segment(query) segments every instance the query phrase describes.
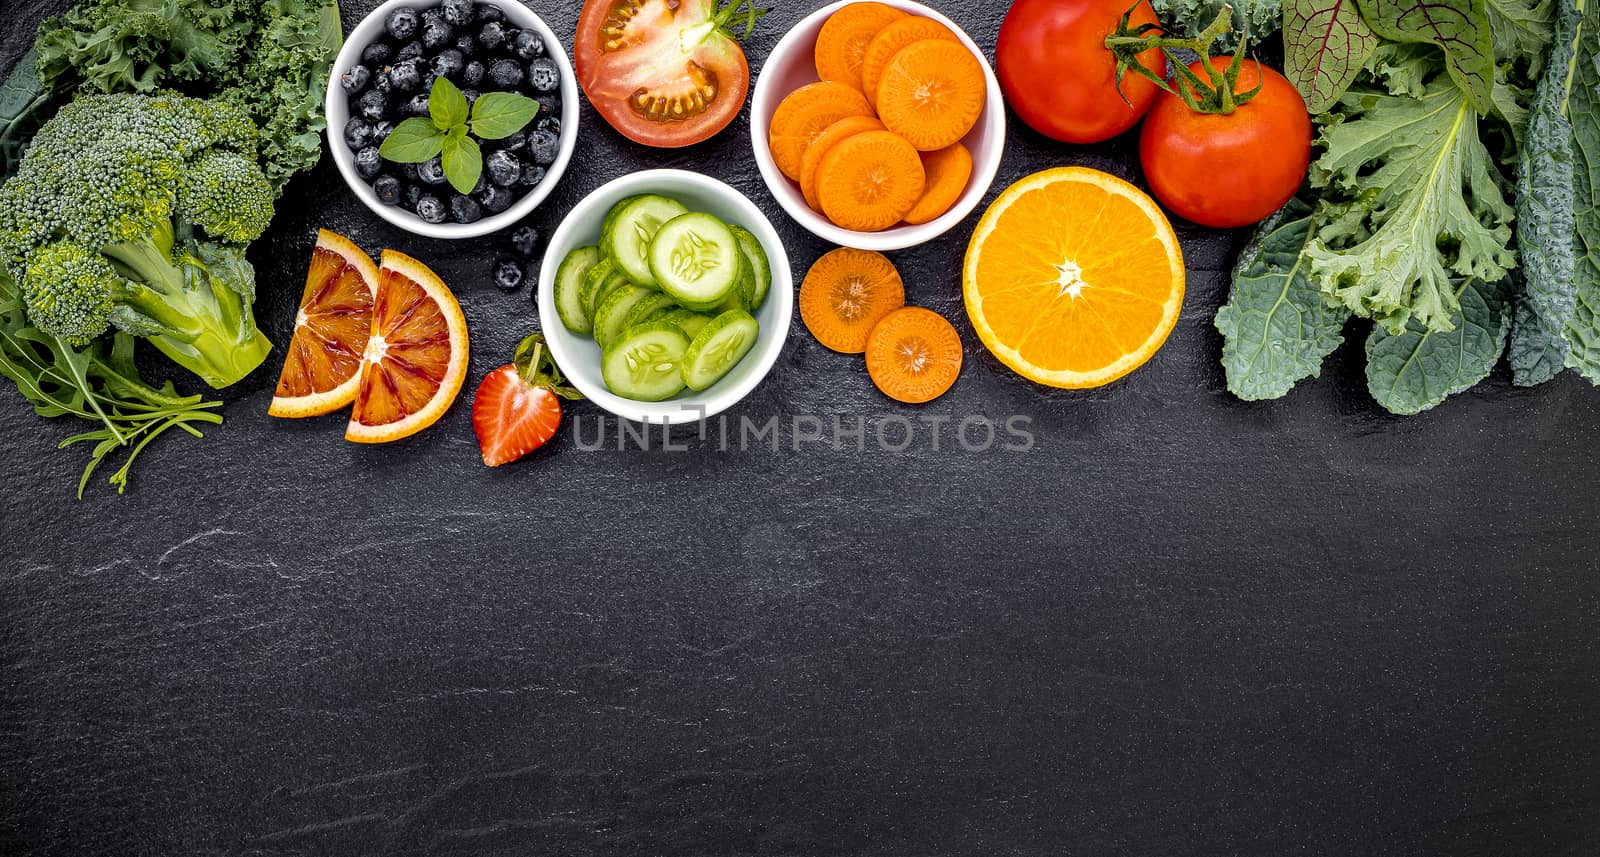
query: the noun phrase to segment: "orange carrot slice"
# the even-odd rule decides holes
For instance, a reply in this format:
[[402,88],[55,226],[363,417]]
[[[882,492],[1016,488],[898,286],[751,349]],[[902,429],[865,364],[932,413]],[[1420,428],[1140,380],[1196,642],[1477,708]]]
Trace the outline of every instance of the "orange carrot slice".
[[914,208],[904,217],[905,222],[913,225],[927,223],[945,214],[959,199],[967,187],[973,170],[973,159],[966,147],[959,142],[944,149],[920,153],[926,177],[924,194]]
[[834,351],[855,354],[865,350],[870,332],[883,317],[904,306],[905,297],[903,281],[893,263],[880,253],[841,247],[826,254],[814,263],[800,287],[799,303],[802,321],[819,343]]
[[874,2],[859,2],[843,7],[828,18],[819,32],[814,53],[814,60],[819,79],[843,83],[859,90],[862,85],[861,70],[866,49],[873,37],[885,27],[897,20],[909,17],[908,13],[882,3]]
[[903,48],[891,58],[878,85],[876,106],[880,118],[890,130],[903,136],[922,152],[941,149],[961,140],[972,130],[984,108],[987,94],[987,80],[979,60],[961,43],[938,40],[922,40]]
[[882,122],[873,117],[853,116],[836,121],[817,137],[807,149],[802,161],[800,185],[808,205],[814,210],[820,211],[820,204],[817,197],[817,179],[822,157],[838,143],[858,133],[885,130]]
[[824,215],[840,228],[867,232],[884,230],[902,221],[922,197],[925,189],[925,173],[917,150],[903,138],[887,131],[869,131],[852,136],[835,145],[821,160],[817,177],[817,197]]
[[862,90],[871,102],[876,103],[876,91],[885,68],[894,55],[904,48],[916,42],[929,39],[950,41],[960,43],[958,37],[946,27],[933,19],[913,16],[894,21],[876,34],[868,44],[864,54],[861,69]]
[[858,90],[842,83],[823,81],[801,87],[788,95],[775,110],[769,129],[769,147],[776,165],[790,179],[799,181],[804,153],[816,136],[838,120],[851,116],[871,116],[872,107]]
[[962,363],[962,348],[959,335],[949,321],[937,313],[918,307],[907,307],[884,316],[871,331],[866,348],[866,363],[869,375],[879,390],[892,399],[909,404],[921,404],[939,397],[953,385],[959,375]]

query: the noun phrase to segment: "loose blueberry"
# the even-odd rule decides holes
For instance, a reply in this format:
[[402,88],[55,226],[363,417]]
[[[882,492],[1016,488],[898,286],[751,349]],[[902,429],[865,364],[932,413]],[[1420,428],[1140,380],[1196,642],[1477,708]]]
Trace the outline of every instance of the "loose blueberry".
[[500,21],[491,21],[482,26],[478,34],[478,41],[481,47],[489,51],[497,50],[505,44],[506,38],[506,28]]
[[420,18],[414,9],[402,7],[391,12],[386,20],[385,27],[389,35],[396,40],[403,42],[413,38],[418,28]]
[[531,61],[543,57],[546,49],[543,40],[537,32],[530,30],[520,30],[511,41],[511,51],[520,59],[524,61]]
[[378,41],[370,44],[363,49],[361,56],[362,63],[369,66],[380,65],[388,61],[393,55],[393,48],[386,42]]
[[461,83],[470,87],[475,87],[481,84],[486,74],[486,69],[482,62],[474,60],[469,62],[464,66],[461,77]]
[[374,123],[381,121],[387,115],[388,99],[384,93],[376,90],[369,90],[358,98],[358,108],[361,116],[369,122]]
[[540,236],[539,230],[535,226],[530,225],[519,228],[512,233],[511,242],[514,250],[522,257],[532,259],[537,253]]
[[491,81],[498,86],[505,89],[513,88],[521,84],[524,78],[522,67],[515,60],[503,59],[495,62],[488,68],[488,75]]
[[400,182],[396,177],[389,175],[384,175],[377,178],[373,183],[373,189],[381,203],[385,205],[398,205],[402,197]]
[[370,180],[374,179],[382,169],[382,159],[378,147],[370,145],[361,149],[356,153],[355,162],[358,173],[365,179]]
[[514,292],[522,286],[524,278],[523,266],[516,259],[505,258],[498,260],[494,268],[494,280],[497,287],[504,292]]
[[542,131],[536,130],[529,138],[528,149],[533,161],[538,165],[547,167],[554,163],[559,154],[560,141],[557,135],[548,131]]
[[415,210],[418,216],[426,222],[435,224],[444,222],[447,214],[446,206],[437,196],[430,194],[422,194],[416,203]]
[[424,117],[429,115],[429,96],[426,92],[412,97],[402,106],[402,114],[408,117]]
[[373,138],[373,126],[357,115],[348,120],[344,129],[344,138],[347,144],[353,151],[357,151],[369,145]]
[[517,183],[519,187],[534,187],[542,183],[546,176],[546,168],[535,164],[526,164]]
[[492,4],[484,4],[477,7],[477,20],[481,22],[504,21],[504,14],[501,8]]
[[474,15],[474,5],[472,0],[443,0],[441,8],[445,20],[455,26],[461,26],[472,22]]
[[391,121],[386,120],[376,123],[373,127],[373,143],[380,143],[387,139],[393,132],[397,126]]
[[536,130],[549,132],[553,134],[559,135],[561,128],[561,120],[558,113],[545,114],[541,108],[541,114],[535,125]]
[[437,186],[446,183],[446,177],[442,167],[442,161],[438,156],[430,160],[417,165],[418,173],[420,181],[428,185]]
[[421,39],[423,47],[428,50],[437,50],[451,44],[455,38],[454,30],[448,22],[442,19],[435,20],[425,19],[422,24],[421,31]]
[[482,210],[480,204],[469,196],[453,195],[449,202],[449,208],[451,219],[459,223],[474,223],[482,218]]
[[560,86],[560,72],[556,63],[548,57],[542,57],[532,61],[528,65],[528,80],[535,91],[541,93],[548,93],[555,92]]
[[509,187],[515,184],[521,173],[521,161],[509,151],[502,150],[491,153],[485,161],[485,171],[492,183],[502,187]]
[[422,57],[424,53],[424,47],[421,42],[414,40],[401,47],[395,55],[394,60],[398,62],[414,59],[418,59]]
[[404,187],[402,203],[403,207],[415,213],[422,195],[422,190],[417,184],[408,184]]
[[356,65],[341,75],[341,86],[348,95],[356,95],[366,88],[371,78],[370,69],[364,65]]
[[510,208],[515,199],[515,193],[508,188],[495,185],[491,185],[476,197],[486,212],[492,215],[502,213]]
[[477,51],[477,44],[475,38],[470,35],[458,35],[453,47],[460,52],[464,57],[470,57]]
[[423,76],[423,65],[421,59],[413,59],[396,64],[390,68],[388,78],[393,88],[402,92],[415,92],[422,88]]

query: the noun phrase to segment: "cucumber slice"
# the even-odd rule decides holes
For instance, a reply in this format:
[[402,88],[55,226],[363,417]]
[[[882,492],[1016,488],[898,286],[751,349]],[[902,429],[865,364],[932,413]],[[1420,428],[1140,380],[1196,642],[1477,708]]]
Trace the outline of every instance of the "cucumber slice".
[[593,332],[593,321],[582,294],[586,274],[600,262],[600,252],[597,246],[588,246],[575,249],[564,258],[556,273],[554,289],[555,304],[559,317],[568,330],[575,334],[587,335]]
[[603,234],[609,231],[612,227],[618,214],[628,205],[636,200],[641,199],[643,195],[634,195],[622,199],[611,207],[603,219],[601,233]]
[[654,402],[670,399],[684,389],[683,361],[691,340],[678,328],[669,324],[657,322],[630,329],[611,346],[605,349],[602,358],[602,377],[609,390],[620,396],[637,401]]
[[745,295],[747,308],[752,313],[761,307],[770,289],[772,278],[770,261],[759,239],[752,233],[736,225],[730,225],[730,229],[737,239],[751,269],[752,277],[752,290]]
[[637,285],[656,288],[658,284],[648,262],[648,251],[660,227],[667,222],[687,213],[686,207],[674,200],[662,196],[648,195],[634,199],[616,211],[608,226],[603,228],[601,243],[602,252],[616,262],[618,269]]
[[732,310],[718,316],[694,336],[683,359],[682,366],[683,380],[689,388],[698,392],[708,389],[740,363],[757,342],[760,330],[758,322],[744,310]]
[[633,288],[633,284],[620,272],[613,270],[609,277],[597,288],[594,299],[595,313],[608,297],[613,293],[624,288]]
[[593,332],[596,343],[603,349],[607,348],[613,339],[625,330],[624,322],[629,312],[639,303],[659,293],[650,289],[628,284],[612,290],[602,301],[594,316],[594,325]]
[[662,225],[650,246],[649,263],[659,287],[690,309],[708,309],[718,306],[737,285],[746,262],[737,240],[725,224],[710,214],[689,212]]
[[591,330],[593,317],[599,305],[603,287],[615,271],[614,261],[602,255],[593,267],[587,271],[580,288],[580,301],[591,321]]
[[691,339],[697,334],[712,320],[712,316],[685,309],[678,309],[670,312],[658,319],[659,321],[672,324],[680,328]]
[[634,305],[622,322],[622,326],[625,330],[655,319],[677,309],[677,302],[669,296],[658,292]]

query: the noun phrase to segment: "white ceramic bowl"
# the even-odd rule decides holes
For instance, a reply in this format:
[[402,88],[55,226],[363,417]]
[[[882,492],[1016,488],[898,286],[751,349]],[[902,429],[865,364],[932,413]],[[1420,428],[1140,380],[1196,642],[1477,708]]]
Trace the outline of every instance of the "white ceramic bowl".
[[962,141],[973,155],[973,173],[968,186],[951,210],[926,225],[901,225],[882,232],[859,232],[839,228],[808,205],[798,185],[781,173],[771,155],[768,142],[770,119],[781,101],[795,89],[818,80],[813,59],[818,32],[831,14],[855,0],[840,0],[805,17],[781,39],[760,69],[752,99],[752,143],[756,161],[768,189],[791,218],[818,237],[835,244],[867,250],[890,251],[920,245],[942,235],[964,219],[979,204],[996,176],[1004,150],[1006,122],[1003,97],[996,77],[983,51],[958,25],[932,8],[909,0],[879,0],[915,15],[931,18],[949,28],[979,60],[987,80],[987,103],[973,130]]
[[[627,175],[602,186],[576,205],[550,238],[538,285],[538,307],[543,330],[553,357],[571,383],[593,403],[620,418],[658,425],[691,423],[720,413],[739,402],[759,385],[775,364],[790,331],[794,301],[792,277],[786,252],[778,233],[756,205],[729,185],[700,174],[677,170],[654,170]],[[606,388],[601,373],[601,350],[591,338],[570,333],[560,321],[555,305],[554,278],[562,260],[572,249],[598,243],[602,221],[613,205],[627,197],[650,192],[677,199],[692,211],[706,212],[750,231],[761,243],[770,261],[772,281],[766,300],[754,315],[760,326],[759,341],[740,363],[715,385],[703,392],[686,391],[673,400],[657,403],[638,402],[615,395]]]
[[437,0],[387,0],[350,32],[337,58],[329,83],[325,104],[329,148],[344,180],[365,205],[386,221],[414,233],[433,238],[460,239],[483,236],[514,225],[539,206],[555,188],[567,168],[575,148],[579,127],[580,102],[575,76],[565,47],[548,25],[518,0],[495,0],[509,22],[522,29],[533,29],[544,38],[548,55],[560,66],[562,109],[559,154],[547,171],[545,179],[506,211],[469,224],[447,223],[431,224],[401,207],[382,204],[370,185],[356,170],[354,154],[344,140],[344,129],[350,117],[348,98],[339,82],[343,72],[359,63],[362,50],[382,35],[388,14],[398,7],[412,7],[419,11],[438,5]]

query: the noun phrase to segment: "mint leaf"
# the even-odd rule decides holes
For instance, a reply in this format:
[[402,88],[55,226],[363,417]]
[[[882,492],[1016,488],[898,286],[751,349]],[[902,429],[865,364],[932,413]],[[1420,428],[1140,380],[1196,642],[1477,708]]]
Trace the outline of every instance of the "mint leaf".
[[429,110],[433,125],[440,131],[449,131],[458,126],[465,125],[468,120],[469,102],[459,88],[446,78],[441,76],[435,82],[429,97]]
[[1485,0],[1358,0],[1365,23],[1378,35],[1394,42],[1434,44],[1444,50],[1449,75],[1466,94],[1479,115],[1488,114],[1494,79],[1494,52]]
[[478,143],[472,139],[451,137],[446,141],[442,151],[442,166],[447,180],[459,194],[469,194],[476,185],[483,168],[483,157]]
[[516,93],[500,92],[484,93],[473,105],[471,116],[471,133],[481,140],[498,140],[515,134],[533,120],[539,109],[539,103],[533,99]]
[[1378,43],[1377,38],[1363,20],[1354,0],[1286,0],[1283,7],[1284,73],[1304,97],[1309,113],[1319,114],[1329,110],[1356,79]]
[[1460,309],[1452,320],[1451,332],[1434,332],[1413,321],[1398,335],[1376,326],[1366,342],[1368,387],[1377,402],[1392,413],[1411,416],[1436,406],[1450,396],[1467,389],[1486,379],[1504,351],[1509,325],[1509,287],[1505,281],[1490,286],[1469,278],[1456,289],[1455,296]]
[[[1596,195],[1600,188],[1600,6],[1590,0],[1581,22],[1572,69],[1568,109],[1572,129],[1573,149],[1573,185],[1575,221],[1575,241],[1574,284],[1576,296],[1575,313],[1566,328],[1566,338],[1572,347],[1565,362],[1592,383],[1600,386],[1600,201]],[[1548,76],[1555,76],[1559,69],[1551,69]]]
[[1309,263],[1303,252],[1314,236],[1312,208],[1298,197],[1261,224],[1235,267],[1233,288],[1228,303],[1218,311],[1214,324],[1224,337],[1222,360],[1230,391],[1243,400],[1275,399],[1286,395],[1301,379],[1319,376],[1322,361],[1343,342],[1342,329],[1350,314],[1346,310],[1327,306],[1318,285],[1309,278]]
[[429,119],[413,117],[403,121],[380,145],[379,152],[384,159],[399,163],[420,163],[428,161],[440,154],[445,136]]

